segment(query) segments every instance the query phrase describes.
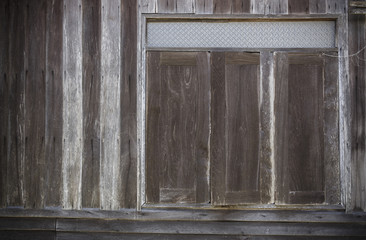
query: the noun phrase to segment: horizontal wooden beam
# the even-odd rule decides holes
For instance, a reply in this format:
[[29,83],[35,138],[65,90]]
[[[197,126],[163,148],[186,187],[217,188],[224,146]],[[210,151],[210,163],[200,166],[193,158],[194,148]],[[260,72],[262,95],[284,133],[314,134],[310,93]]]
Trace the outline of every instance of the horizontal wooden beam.
[[366,8],[366,1],[350,1],[349,6],[351,7],[355,7]]
[[349,12],[351,13],[349,14],[360,15],[366,14],[366,8],[351,8]]

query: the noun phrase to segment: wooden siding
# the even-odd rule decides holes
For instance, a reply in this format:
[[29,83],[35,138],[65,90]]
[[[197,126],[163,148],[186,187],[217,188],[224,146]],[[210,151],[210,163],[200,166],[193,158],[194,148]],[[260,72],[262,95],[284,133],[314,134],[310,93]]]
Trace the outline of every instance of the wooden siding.
[[[139,5],[139,13],[229,14],[252,14],[281,15],[292,14],[309,17],[313,14],[341,14],[338,41],[341,57],[338,62],[340,77],[340,136],[342,201],[347,204],[347,210],[366,210],[365,175],[365,116],[364,67],[365,51],[346,59],[347,55],[355,53],[362,49],[365,43],[364,16],[351,17],[348,22],[348,0],[232,0],[225,1],[205,0],[117,0],[112,2],[99,0],[87,1],[54,0],[42,1],[21,0],[17,1],[5,0],[0,2],[0,171],[0,207],[18,206],[29,208],[62,207],[69,209],[90,208],[119,209],[136,207],[137,183],[137,117],[137,65],[141,59],[137,54],[137,44],[140,40],[137,10]],[[265,135],[270,138],[270,130],[265,122],[261,122]],[[270,150],[267,143],[262,142],[260,148]],[[261,111],[269,108],[268,103],[263,103]],[[265,164],[271,164],[268,151]],[[107,196],[116,196],[111,203]],[[269,87],[264,82],[263,90]],[[352,123],[347,119],[352,115]],[[110,160],[112,165],[105,166]],[[107,46],[103,53],[102,46]],[[333,154],[330,159],[336,160]]]

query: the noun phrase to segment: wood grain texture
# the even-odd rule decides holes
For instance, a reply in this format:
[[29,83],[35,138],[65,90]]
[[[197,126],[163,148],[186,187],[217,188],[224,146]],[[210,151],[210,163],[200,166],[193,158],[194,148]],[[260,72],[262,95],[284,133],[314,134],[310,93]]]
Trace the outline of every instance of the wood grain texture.
[[250,0],[232,0],[232,14],[250,13]]
[[342,0],[327,0],[327,13],[333,14],[340,13],[346,13],[348,8],[347,3],[348,5],[348,1]]
[[46,180],[47,186],[46,193],[45,206],[61,206],[62,166],[62,149],[63,101],[62,60],[63,55],[58,52],[63,48],[62,38],[63,8],[63,2],[60,0],[47,1],[46,39],[46,107],[45,144],[46,174]]
[[264,14],[265,12],[265,4],[266,0],[250,0],[251,2],[250,9],[250,13],[255,14]]
[[274,135],[275,131],[274,126],[274,95],[275,81],[278,80],[274,78],[274,61],[273,63],[274,54],[267,51],[261,53],[260,58],[260,98],[259,104],[260,112],[260,126],[259,128],[260,134],[260,193],[261,203],[274,203],[274,177],[275,171],[274,154],[275,148],[274,141]]
[[311,14],[326,13],[327,1],[323,0],[309,0],[309,13]]
[[62,207],[68,209],[77,209],[81,208],[82,161],[83,145],[83,114],[82,83],[82,0],[64,0],[63,42],[63,121],[63,132],[62,159],[63,188]]
[[113,1],[103,0],[101,3],[102,8],[101,13],[101,73],[100,130],[101,141],[100,180],[100,204],[102,209],[108,210],[121,208],[122,188],[121,164],[121,110],[118,106],[121,102],[121,10],[120,1],[114,0]]
[[[169,58],[178,59],[181,54],[184,59],[188,53],[176,53],[162,52],[159,57],[154,53],[148,53],[149,60],[148,89],[147,136],[147,169],[148,181],[147,199],[157,203],[157,193],[150,190],[159,190],[159,201],[174,203],[196,203],[198,198],[203,202],[207,202],[208,185],[206,173],[197,167],[202,165],[207,171],[208,152],[208,142],[209,96],[208,73],[204,74],[207,69],[208,61],[206,53],[189,53],[195,55],[195,62],[194,66],[186,65],[178,65],[175,61],[170,65],[162,63],[162,59]],[[199,187],[202,192],[197,192],[198,181],[203,181]],[[196,194],[186,194],[187,191]],[[205,76],[200,80],[198,76]],[[159,175],[154,177],[150,175]],[[200,56],[201,60],[197,61]],[[156,182],[148,182],[152,180]]]
[[338,62],[337,58],[331,57],[325,57],[324,80],[324,130],[324,173],[325,195],[325,201],[330,204],[340,204],[341,200],[340,193],[341,193],[340,184],[339,147],[339,117],[338,113],[339,109],[338,102],[338,71],[334,71],[338,68]]
[[[9,35],[9,64],[8,87],[8,104],[9,108],[8,113],[7,140],[7,171],[6,175],[7,181],[7,206],[23,206],[26,204],[28,195],[26,195],[26,183],[33,180],[29,173],[24,173],[26,160],[25,153],[24,142],[26,138],[25,131],[25,117],[27,117],[27,123],[31,122],[36,123],[36,117],[34,112],[25,116],[25,103],[27,90],[25,86],[27,80],[26,77],[28,71],[26,66],[27,62],[25,59],[29,56],[27,47],[25,43],[29,38],[29,33],[26,33],[28,21],[26,14],[28,13],[25,1],[10,2]],[[40,80],[33,78],[30,85],[40,83],[42,80],[41,69],[38,68],[37,76],[41,78]],[[35,189],[27,188],[29,195]],[[32,100],[35,100],[35,93],[33,90]],[[28,161],[28,165],[33,165],[34,161]],[[33,66],[37,65],[34,62]],[[37,49],[36,51],[32,53],[37,53]],[[44,57],[42,54],[40,57]],[[42,44],[41,40],[39,43]]]
[[9,107],[8,102],[8,96],[9,92],[8,87],[8,80],[9,72],[8,74],[9,60],[9,18],[10,12],[9,5],[9,1],[0,1],[0,35],[4,36],[0,38],[0,127],[0,164],[1,168],[0,173],[0,206],[1,208],[6,206],[7,191],[6,187],[7,157],[7,143],[8,135],[7,137]]
[[288,12],[288,0],[267,0],[265,12],[267,14],[287,14]]
[[24,181],[25,201],[25,207],[30,208],[43,208],[45,205],[45,193],[47,188],[46,181],[45,137],[45,109],[46,87],[46,47],[46,16],[46,1],[40,1],[36,4],[30,1],[27,7],[27,22],[26,29],[27,35],[26,44],[28,75],[26,72],[25,87],[25,116],[26,120],[25,125],[25,177]]
[[198,14],[212,14],[213,12],[213,0],[195,0],[195,13]]
[[28,231],[10,231],[4,230],[6,231],[0,231],[0,239],[3,240],[10,240],[8,239],[15,240],[28,240],[33,239],[46,240],[55,239],[56,237],[56,233],[53,231],[32,231],[34,230]]
[[[213,53],[212,58],[212,111],[211,119],[212,125],[211,149],[216,149],[211,153],[212,167],[212,187],[213,203],[217,205],[228,204],[255,203],[260,201],[259,194],[260,183],[259,168],[259,76],[259,55],[254,53],[226,53],[221,60],[225,63],[220,63],[216,62],[215,58],[219,59],[222,53]],[[219,116],[215,114],[219,107],[220,110],[225,109]],[[222,79],[215,79],[222,76],[217,72],[225,74]],[[221,80],[219,88],[215,83]],[[216,64],[220,64],[221,69],[216,69],[218,68]],[[215,96],[221,96],[220,100]],[[222,195],[225,199],[219,199]],[[221,157],[217,157],[219,152]],[[219,183],[219,187],[214,185]],[[221,193],[215,189],[220,189]],[[225,108],[221,105],[224,104]]]
[[177,9],[177,13],[194,13],[194,0],[176,0]]
[[275,52],[275,67],[274,71],[275,83],[275,97],[274,102],[275,124],[275,135],[274,140],[275,150],[276,178],[276,188],[275,203],[279,204],[288,202],[289,175],[287,173],[284,166],[288,166],[288,137],[289,133],[287,128],[288,124],[288,79],[288,53]]
[[[365,164],[366,144],[365,140],[366,138],[366,127],[364,119],[366,114],[365,81],[365,74],[364,70],[365,64],[363,60],[366,54],[362,51],[361,53],[350,58],[349,60],[351,88],[352,94],[352,164],[352,187],[353,185],[352,194],[352,204],[351,208],[357,211],[361,210],[366,211],[366,205],[365,201],[366,197],[365,193],[360,190],[365,188],[365,175],[366,168]],[[365,24],[365,16],[350,16],[349,23],[349,53],[355,53],[359,51],[365,43],[365,32],[364,28]]]
[[225,124],[225,120],[227,109],[225,102],[221,100],[226,98],[225,69],[225,53],[213,52],[211,55],[211,133],[210,146],[211,168],[211,203],[217,205],[225,205],[225,198],[226,186],[225,175],[226,167],[224,159],[226,159],[226,151],[227,153],[226,144],[222,144],[222,138],[226,138]]
[[136,88],[137,84],[137,71],[136,67],[137,63],[137,5],[135,0],[124,0],[122,3],[122,54],[122,67],[121,92],[121,161],[122,191],[122,207],[127,208],[136,208],[137,180],[137,121],[136,116],[137,92]]
[[232,8],[232,1],[230,0],[223,1],[221,0],[213,0],[213,13],[216,14],[231,14]]
[[288,12],[291,13],[297,13],[308,14],[309,12],[309,0],[288,0]]
[[141,13],[154,13],[156,12],[156,8],[157,4],[156,0],[140,0],[138,2],[139,4],[139,8]]
[[158,13],[175,13],[177,10],[177,1],[179,0],[157,0],[157,4],[156,11]]
[[83,34],[82,64],[83,82],[83,148],[82,181],[82,207],[87,208],[98,208],[100,205],[100,146],[101,142],[100,135],[100,91],[101,87],[100,70],[100,56],[101,58],[100,47],[101,42],[100,39],[101,34],[100,23],[101,20],[100,13],[101,6],[98,0],[88,1],[84,0],[82,6],[83,22],[82,24]]

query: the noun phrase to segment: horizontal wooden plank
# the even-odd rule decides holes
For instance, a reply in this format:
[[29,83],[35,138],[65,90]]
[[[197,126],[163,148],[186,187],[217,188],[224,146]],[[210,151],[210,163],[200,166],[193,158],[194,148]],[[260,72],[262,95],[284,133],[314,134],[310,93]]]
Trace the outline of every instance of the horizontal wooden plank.
[[27,218],[31,217],[46,218],[66,218],[103,219],[114,219],[127,220],[148,221],[157,219],[161,220],[172,221],[180,220],[181,221],[227,221],[264,222],[268,221],[273,222],[331,222],[348,223],[353,222],[362,223],[366,223],[366,213],[352,213],[346,214],[342,211],[300,211],[278,210],[197,210],[192,211],[182,210],[161,210],[145,209],[138,213],[134,209],[119,211],[107,211],[92,209],[78,210],[60,210],[62,209],[48,210],[0,209],[0,216],[5,217],[23,217]]
[[160,188],[160,202],[167,202],[186,203],[195,203],[195,193],[196,193],[194,189],[187,189],[167,188]]
[[350,10],[350,14],[360,14],[358,15],[366,14],[366,7],[365,9],[363,8],[351,8]]
[[95,232],[115,232],[132,233],[171,234],[207,234],[230,235],[264,235],[319,236],[366,236],[366,225],[361,223],[351,223],[347,224],[341,223],[289,223],[267,222],[265,224],[262,222],[217,222],[173,221],[139,221],[141,222],[118,220],[84,219],[57,219],[56,224],[56,231]]
[[160,64],[163,65],[168,65],[187,66],[195,66],[196,64],[196,59],[197,53],[191,52],[164,52],[160,54]]
[[0,230],[54,230],[55,228],[55,219],[43,218],[14,218],[0,217]]
[[298,53],[300,54],[289,54],[288,60],[289,58],[289,64],[306,64],[315,65],[322,64],[324,60],[323,61],[323,57],[319,54],[304,54]]
[[289,193],[290,203],[297,204],[317,203],[324,203],[325,199],[325,195],[324,191],[290,191]]
[[55,239],[56,235],[57,234],[53,231],[0,231],[0,240],[35,240],[33,239],[42,240],[51,240]]
[[350,1],[349,4],[350,7],[359,7],[366,8],[366,2],[364,1]]
[[[235,240],[293,240],[294,238],[290,236],[248,236],[240,235],[236,236],[230,235],[231,236],[219,235],[189,235],[167,234],[130,234],[108,233],[70,233],[58,232],[56,239],[59,240],[67,240],[71,239],[78,240],[115,240],[119,239],[130,240],[153,240],[157,239],[162,240],[196,240],[200,239],[213,240],[222,240],[226,239]],[[350,239],[355,240],[364,240],[364,237],[304,237],[298,236],[295,240],[346,240]]]
[[226,56],[225,61],[226,64],[240,65],[247,64],[259,64],[260,62],[260,57],[259,53],[244,53],[246,52],[234,53],[229,52],[224,55]]

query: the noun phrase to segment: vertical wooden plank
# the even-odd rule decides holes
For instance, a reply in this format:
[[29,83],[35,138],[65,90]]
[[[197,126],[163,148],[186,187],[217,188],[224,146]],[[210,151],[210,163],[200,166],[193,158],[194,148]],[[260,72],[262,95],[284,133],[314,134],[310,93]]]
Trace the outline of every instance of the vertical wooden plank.
[[339,126],[340,134],[339,132],[340,150],[340,173],[341,191],[342,205],[343,203],[346,207],[347,212],[352,210],[351,193],[352,189],[351,184],[352,169],[351,164],[351,140],[352,142],[351,133],[351,95],[349,73],[349,64],[346,56],[349,56],[348,45],[348,17],[345,15],[341,15],[338,20],[338,33],[337,35],[339,52],[338,53],[339,58],[338,61],[338,73],[339,101]]
[[347,8],[348,1],[346,0],[328,0],[326,1],[327,5],[327,13],[331,14],[342,13],[347,13]]
[[0,36],[4,36],[0,38],[0,126],[0,169],[0,207],[2,208],[6,206],[7,191],[6,187],[7,183],[6,179],[7,165],[7,144],[8,114],[9,110],[8,99],[8,84],[9,48],[9,1],[0,1]]
[[225,175],[226,165],[224,159],[226,159],[226,146],[222,144],[222,138],[226,138],[225,123],[226,114],[227,110],[226,110],[225,98],[226,87],[225,82],[225,53],[213,52],[211,55],[211,71],[212,69],[211,78],[211,138],[210,142],[211,144],[210,148],[211,164],[211,175],[213,176],[211,182],[211,201],[217,205],[223,205],[225,202]]
[[139,1],[140,12],[143,13],[156,13],[156,7],[157,3],[156,0],[139,0],[138,3]]
[[146,118],[148,120],[146,123],[146,136],[152,135],[157,130],[157,139],[149,138],[146,139],[146,195],[146,201],[151,203],[155,203],[159,202],[159,190],[160,166],[158,161],[161,156],[155,154],[155,150],[158,149],[161,144],[162,138],[162,131],[159,122],[160,115],[162,110],[160,108],[160,97],[152,98],[148,96],[160,96],[161,92],[160,71],[160,52],[147,52],[147,79],[149,79],[146,89],[148,94],[147,99],[149,99],[146,109],[148,110]]
[[[22,1],[14,2],[10,2],[9,37],[9,74],[7,80],[8,87],[6,91],[8,91],[7,96],[8,109],[7,124],[7,171],[6,175],[7,195],[7,206],[24,206],[24,193],[25,189],[24,182],[25,153],[24,144],[25,137],[24,133],[25,127],[25,107],[24,103],[25,99],[25,77],[27,70],[23,69],[25,68],[24,53],[26,52],[25,45],[25,23],[27,20],[25,16],[26,6],[26,2]],[[31,161],[28,165],[32,165]]]
[[121,141],[120,137],[121,115],[121,109],[119,105],[121,102],[121,37],[121,17],[120,0],[115,0],[111,1],[107,0],[102,0],[101,25],[101,107],[100,121],[101,141],[101,156],[100,165],[101,169],[100,176],[100,204],[102,209],[119,209],[121,205],[122,194],[121,190],[123,185],[121,173]]
[[291,13],[300,13],[304,14],[309,13],[309,0],[288,0],[288,12]]
[[252,14],[264,14],[265,12],[265,0],[251,0],[251,5],[250,9]]
[[62,55],[59,51],[63,49],[62,40],[63,3],[63,0],[54,0],[50,1],[47,1],[46,42],[46,95],[46,124],[45,133],[46,137],[45,142],[45,156],[47,167],[47,179],[46,177],[47,187],[46,199],[45,205],[54,207],[61,206],[62,156],[62,129],[63,121],[62,116],[63,110],[63,93],[62,70]]
[[121,169],[122,183],[122,207],[127,208],[132,208],[136,207],[137,175],[137,134],[136,109],[137,93],[136,89],[137,83],[137,71],[136,67],[137,63],[137,5],[135,0],[123,0],[122,4],[122,70],[123,68],[121,83],[121,161],[122,165]]
[[329,204],[340,204],[340,184],[339,174],[339,132],[338,128],[339,124],[338,117],[338,86],[337,82],[338,76],[338,59],[335,57],[328,57],[325,58],[324,81],[324,165],[324,172],[325,176],[324,180],[325,188],[325,195],[326,197],[325,202]]
[[232,12],[233,14],[248,13],[250,12],[250,0],[232,0]]
[[197,75],[198,79],[198,102],[197,111],[199,114],[197,118],[197,135],[196,143],[197,147],[196,154],[197,161],[196,166],[196,202],[201,203],[208,203],[210,200],[210,178],[209,174],[210,170],[209,147],[209,140],[210,128],[209,130],[210,122],[210,53],[202,52],[197,54],[197,61],[198,71]]
[[287,128],[288,124],[288,57],[287,53],[277,52],[275,54],[275,62],[276,62],[274,71],[275,83],[274,114],[275,112],[275,135],[274,142],[275,150],[276,177],[275,204],[288,202],[289,175],[286,171],[286,167],[288,164],[288,132]]
[[45,108],[46,86],[45,72],[46,62],[46,1],[42,0],[37,2],[29,1],[27,7],[27,23],[26,27],[27,35],[27,42],[26,46],[28,54],[27,63],[28,66],[25,83],[25,117],[26,119],[25,128],[25,207],[30,208],[43,208],[45,204],[46,184],[46,171],[45,148]]
[[309,0],[309,13],[311,14],[315,14],[326,13],[326,9],[327,1],[325,0]]
[[195,13],[198,14],[212,14],[213,12],[213,0],[195,0]]
[[177,0],[157,0],[157,8],[156,12],[159,13],[175,13],[177,10]]
[[194,13],[194,0],[176,0],[177,9],[177,13]]
[[81,209],[82,164],[83,142],[83,110],[82,87],[82,13],[81,0],[64,0],[63,42],[63,121],[62,169],[63,181],[63,198],[62,202],[63,208],[70,209]]
[[275,81],[278,80],[274,78],[274,64],[273,62],[274,54],[267,51],[261,53],[260,60],[260,99],[259,103],[260,109],[260,176],[260,185],[261,203],[274,203],[274,186],[275,182],[274,180],[275,174],[274,153],[275,149],[274,140],[274,131],[275,133],[274,124],[274,101]]
[[100,114],[100,36],[101,32],[100,27],[100,0],[95,0],[90,1],[83,0],[82,8],[83,20],[83,37],[82,41],[83,45],[82,53],[83,69],[83,123],[84,131],[82,175],[82,208],[99,208],[100,204],[99,197],[99,187],[100,183],[99,179],[100,173],[100,126],[99,122]]
[[349,21],[349,33],[348,37],[349,41],[349,51],[351,54],[359,52],[359,53],[349,58],[349,63],[350,73],[349,77],[351,82],[352,106],[352,189],[351,210],[360,211],[358,210],[366,211],[366,193],[361,189],[365,189],[365,172],[366,168],[365,164],[366,144],[366,127],[365,118],[366,112],[365,105],[366,107],[365,90],[365,64],[364,60],[366,56],[364,51],[358,52],[364,47],[366,42],[365,36],[366,32],[364,28],[365,24],[365,16],[361,16],[351,15]]
[[213,0],[213,13],[216,14],[230,14],[232,10],[232,0],[228,0],[224,1],[220,0]]
[[266,0],[265,13],[266,14],[284,14],[288,13],[288,0]]

